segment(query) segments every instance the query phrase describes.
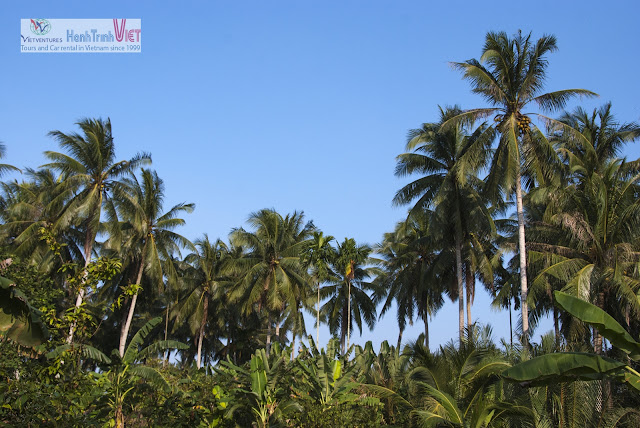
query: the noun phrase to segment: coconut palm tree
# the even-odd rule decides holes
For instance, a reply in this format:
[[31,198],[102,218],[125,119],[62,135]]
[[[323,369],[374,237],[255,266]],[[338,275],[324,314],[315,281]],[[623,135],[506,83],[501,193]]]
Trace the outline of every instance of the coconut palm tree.
[[438,242],[433,239],[435,235],[430,229],[431,223],[429,223],[432,212],[414,212],[406,221],[397,223],[394,232],[386,233],[382,244],[377,246],[376,252],[382,256],[382,273],[375,279],[379,286],[374,300],[385,300],[380,313],[382,317],[391,307],[395,300],[399,332],[397,348],[400,349],[403,334],[407,321],[413,324],[414,314],[421,318],[425,325],[425,346],[429,348],[429,320],[444,304],[443,295],[447,281],[443,279],[443,273],[434,267],[441,265],[443,253]]
[[304,223],[304,214],[295,212],[284,217],[272,209],[263,209],[250,215],[248,222],[255,231],[248,231],[242,228],[232,230],[230,237],[236,245],[244,246],[247,250],[246,256],[236,260],[236,266],[243,271],[241,278],[229,295],[232,299],[241,303],[242,309],[245,314],[256,312],[261,316],[266,311],[267,319],[267,328],[266,347],[270,348],[272,321],[276,320],[275,334],[279,339],[282,318],[288,305],[297,307],[299,301],[306,301],[306,292],[309,282],[301,260],[301,254],[314,227],[312,222]]
[[[64,180],[64,176],[58,176],[48,169],[34,170],[28,167],[24,173],[28,180],[20,182],[16,180],[6,183],[2,183],[4,195],[1,200],[1,209],[3,224],[2,231],[6,238],[12,240],[17,254],[30,260],[39,266],[42,270],[54,275],[62,262],[72,260],[82,260],[82,254],[77,244],[83,238],[77,229],[72,228],[62,229],[53,227],[64,211],[66,200],[61,184]],[[62,252],[59,257],[50,250],[50,245],[43,240],[43,229],[60,243]]]
[[186,257],[185,261],[194,267],[186,272],[183,281],[189,283],[191,290],[181,304],[176,320],[177,324],[187,318],[192,331],[198,333],[196,362],[198,368],[202,367],[202,348],[207,325],[209,321],[209,308],[215,309],[218,319],[220,310],[219,303],[231,278],[227,272],[231,261],[229,247],[219,238],[213,243],[206,233],[203,238],[196,240],[194,244],[197,250]]
[[[579,184],[581,178],[594,173],[602,173],[607,161],[620,158],[621,152],[625,145],[632,142],[640,137],[640,127],[636,122],[626,123],[619,123],[611,111],[612,103],[608,103],[596,109],[590,114],[581,107],[577,107],[572,113],[564,112],[553,129],[552,141],[556,143],[561,156],[570,170],[574,183]],[[636,166],[637,161],[626,164],[630,167]]]
[[365,266],[370,263],[369,256],[372,250],[368,245],[357,245],[353,238],[346,238],[343,242],[338,244],[336,257],[333,263],[335,278],[332,283],[323,288],[322,292],[323,298],[329,298],[321,309],[332,333],[340,332],[340,339],[342,354],[349,347],[350,337],[353,320],[357,325],[361,332],[363,319],[370,329],[375,325],[376,315],[376,306],[374,301],[367,291],[376,291],[376,286],[366,280],[378,273],[380,269]]
[[302,258],[303,263],[307,268],[311,270],[311,275],[316,287],[317,291],[316,314],[317,318],[316,323],[316,346],[319,346],[320,309],[320,284],[329,279],[332,273],[330,266],[336,255],[335,249],[331,246],[331,242],[336,238],[330,235],[326,236],[320,231],[314,231],[312,237],[309,241],[308,245],[304,248]]
[[[564,290],[591,302],[630,323],[630,312],[640,315],[640,307],[635,296],[640,288],[633,266],[640,260],[637,249],[640,206],[637,197],[640,177],[636,162],[627,162],[616,157],[622,145],[640,135],[637,124],[617,124],[610,112],[610,105],[606,105],[589,116],[579,109],[573,114],[565,114],[562,118],[563,128],[556,128],[560,154],[566,162],[566,175],[560,187],[541,188],[531,193],[532,199],[544,204],[545,209],[532,231],[531,249],[537,258],[544,258],[546,265],[537,272],[532,285],[537,288],[551,280],[565,285]],[[596,353],[602,353],[602,337],[595,331],[594,348]]]
[[[134,174],[124,180],[116,193],[118,197],[114,202],[120,217],[125,223],[122,248],[126,250],[136,263],[137,267],[136,283],[129,285],[131,300],[127,317],[121,328],[119,348],[121,357],[124,352],[139,293],[142,291],[141,287],[143,274],[146,270],[149,277],[158,283],[162,285],[164,273],[162,260],[170,260],[173,254],[180,254],[180,248],[194,248],[189,240],[173,231],[177,227],[185,224],[184,219],[177,217],[182,213],[189,213],[193,211],[194,204],[181,203],[176,205],[165,213],[162,212],[164,195],[164,184],[155,171],[142,169],[140,182]],[[164,267],[171,267],[171,264],[165,264]]]
[[406,149],[412,151],[397,156],[396,175],[401,177],[420,173],[421,177],[401,188],[394,198],[394,205],[405,205],[417,200],[410,213],[427,209],[434,210],[434,221],[440,222],[441,226],[432,230],[444,232],[443,238],[454,236],[455,260],[459,307],[459,336],[461,341],[464,334],[464,295],[463,256],[465,243],[472,235],[474,226],[495,229],[492,225],[491,217],[478,190],[478,180],[475,175],[486,163],[493,136],[493,129],[482,125],[471,132],[473,121],[460,122],[443,130],[442,125],[459,116],[463,113],[459,107],[440,109],[440,120],[436,123],[426,123],[420,128],[409,131]]
[[[116,186],[119,178],[140,166],[151,162],[151,154],[141,153],[129,160],[116,161],[115,147],[110,120],[94,119],[86,118],[76,123],[82,131],[83,135],[76,133],[66,134],[57,130],[49,133],[59,144],[66,153],[47,151],[44,154],[51,162],[43,167],[59,171],[66,177],[61,185],[68,200],[65,210],[57,220],[55,227],[62,229],[78,222],[84,236],[82,242],[85,272],[90,261],[100,224],[102,208],[110,196],[109,192]],[[82,303],[85,291],[83,286],[78,292],[75,306],[79,307]],[[73,341],[74,325],[71,325],[67,340],[69,343]]]
[[[569,89],[542,93],[548,63],[546,56],[557,49],[556,38],[552,36],[544,36],[533,43],[531,34],[523,35],[520,31],[511,39],[503,32],[489,32],[486,36],[481,58],[452,63],[453,67],[461,71],[464,78],[471,83],[473,92],[482,96],[492,107],[471,109],[451,120],[449,125],[464,119],[493,116],[497,123],[496,128],[500,135],[499,143],[494,155],[487,181],[488,187],[495,197],[501,193],[511,194],[515,191],[518,222],[518,249],[520,265],[521,302],[527,302],[527,270],[525,240],[525,227],[523,203],[523,178],[529,177],[529,185],[535,180],[540,184],[553,175],[554,153],[552,147],[536,126],[531,124],[530,113],[524,109],[534,104],[544,112],[551,112],[563,108],[570,99],[576,96],[595,96],[593,92],[582,89]],[[528,305],[522,304],[523,341],[527,343],[529,334]],[[538,113],[537,116],[548,122],[553,120]]]

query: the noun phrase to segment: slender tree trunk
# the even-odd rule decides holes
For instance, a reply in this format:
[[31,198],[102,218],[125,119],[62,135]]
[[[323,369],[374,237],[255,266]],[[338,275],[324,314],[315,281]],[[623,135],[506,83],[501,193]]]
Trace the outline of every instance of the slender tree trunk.
[[[167,304],[165,320],[164,339],[166,341],[168,337],[168,332],[169,304]],[[164,369],[167,366],[169,357],[169,351],[167,348],[164,353],[163,365]]]
[[269,315],[267,319],[267,324],[268,322],[267,328],[266,347],[266,351],[267,355],[269,355],[271,346],[271,316]]
[[557,353],[560,349],[560,336],[559,325],[557,308],[556,307],[554,303],[553,308],[553,312],[554,330],[556,347],[556,351]]
[[351,287],[351,282],[352,281],[348,280],[348,307],[347,314],[348,318],[347,325],[347,349],[349,349],[350,343],[350,335],[351,315],[351,297],[350,299],[351,293],[350,291]]
[[280,320],[276,321],[275,333],[275,337],[277,342],[281,342],[280,339]]
[[[263,286],[263,295],[259,302],[258,313],[260,313],[262,309],[263,305],[263,301],[265,301],[265,307],[267,306],[266,301],[267,293],[269,289],[269,285],[270,275],[266,275],[265,282]],[[269,308],[267,308],[268,314],[267,321],[268,325],[267,327],[266,348],[266,352],[269,356],[271,345],[271,318]]]
[[520,268],[521,302],[521,311],[523,331],[522,339],[524,347],[528,346],[529,331],[528,310],[527,297],[528,293],[527,278],[526,242],[525,239],[525,225],[523,207],[521,180],[520,168],[518,165],[518,170],[516,176],[516,196],[518,227],[518,241]]
[[291,361],[293,361],[296,350],[296,339],[299,334],[301,338],[301,344],[302,342],[302,337],[303,337],[301,333],[302,329],[301,323],[299,321],[302,315],[300,310],[301,302],[296,298],[296,316],[292,331],[292,344]]
[[552,314],[554,325],[554,333],[555,351],[558,352],[560,348],[560,337],[558,321],[557,314],[557,309],[555,303],[553,292],[549,284],[548,283],[546,291],[551,303],[552,309]]
[[128,314],[128,310],[125,310],[125,308],[128,308],[130,304],[130,300],[132,300],[128,297],[124,297],[121,307],[122,309],[122,313],[120,325],[123,326],[126,322]]
[[425,340],[424,338],[426,348],[429,349],[430,344],[429,335],[429,327],[428,314],[425,313],[423,316],[425,328]]
[[348,317],[347,315],[348,307],[346,303],[346,301],[344,305],[343,303],[342,313],[341,324],[341,335],[340,337],[341,349],[343,355],[345,352],[345,347],[347,331],[347,321]]
[[[119,345],[119,352],[121,357],[125,356],[124,355],[125,349],[128,335],[135,308],[137,301],[138,293],[135,293],[132,298],[126,322],[124,326],[122,326]],[[138,272],[136,283],[138,285],[140,285],[144,268],[144,255],[141,260]]]
[[201,362],[202,354],[202,346],[204,335],[208,314],[209,293],[206,290],[204,294],[203,309],[203,317],[200,328],[198,344],[197,355],[197,367],[199,370],[202,366]]
[[[68,335],[66,341],[69,345],[73,342],[73,338],[77,325],[76,321],[73,321],[70,327]],[[84,296],[85,292],[84,287],[83,287],[79,290],[76,301],[75,306],[76,309],[80,307],[83,301]],[[86,264],[85,267],[86,269]],[[83,282],[84,284],[84,279]]]
[[[88,274],[87,268],[90,262],[94,239],[91,229],[88,229],[85,235],[84,250],[84,256],[85,260],[82,278],[81,282],[81,286],[76,299],[75,308],[78,309],[81,305],[83,301],[85,293],[85,286],[86,278]],[[66,341],[69,345],[73,342],[73,338],[77,324],[76,321],[73,321],[70,327],[68,335]]]
[[[593,328],[594,342],[594,353],[598,355],[602,355],[603,351],[603,338],[596,328]],[[597,297],[596,306],[602,310],[604,310],[604,292],[599,292]]]
[[467,327],[469,327],[473,324],[472,319],[471,312],[471,308],[473,304],[474,299],[475,283],[475,276],[474,276],[469,263],[466,263],[466,297],[467,319]]
[[316,342],[316,346],[319,350],[320,348],[319,341],[319,337],[320,317],[320,283],[318,280],[317,289],[317,313]]
[[464,339],[464,289],[463,280],[462,257],[462,247],[461,226],[458,218],[458,224],[456,224],[455,241],[456,273],[458,289],[459,317],[459,340],[461,344]]
[[403,331],[405,329],[401,328],[399,330],[397,345],[397,348],[399,351],[402,343]]
[[627,325],[627,330],[630,334],[631,333],[630,314],[630,310],[631,308],[629,304],[628,303],[625,307],[625,321]]
[[509,301],[509,317],[510,335],[510,347],[513,348],[513,333],[512,322],[512,318],[511,301]]

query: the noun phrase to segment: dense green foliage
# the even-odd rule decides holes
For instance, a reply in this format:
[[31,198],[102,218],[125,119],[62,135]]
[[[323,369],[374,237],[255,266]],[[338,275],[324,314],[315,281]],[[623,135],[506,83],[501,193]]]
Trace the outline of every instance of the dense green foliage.
[[[154,170],[139,167],[151,164],[151,155],[142,153],[129,160],[117,159],[110,120],[84,119],[77,123],[81,133],[50,132],[62,152],[45,151],[50,163],[0,184],[0,422],[6,426],[227,427],[547,427],[560,426],[639,427],[640,419],[640,161],[623,157],[624,146],[640,138],[640,125],[617,123],[609,103],[591,113],[580,108],[553,118],[537,114],[545,129],[538,128],[523,109],[536,104],[544,113],[561,111],[573,95],[595,95],[581,88],[543,93],[548,54],[556,50],[555,38],[548,35],[533,43],[531,35],[488,33],[480,59],[453,64],[490,105],[481,109],[440,108],[440,117],[408,132],[406,151],[397,157],[396,175],[412,180],[397,191],[393,203],[411,206],[405,219],[373,245],[323,234],[301,211],[285,214],[267,208],[250,213],[246,227],[233,228],[226,239],[203,236],[192,243],[178,232],[196,205],[185,202],[164,210],[164,183]],[[495,344],[489,327],[473,323],[471,311],[478,281],[494,296],[494,305],[522,310],[509,343]],[[459,337],[435,350],[429,347],[429,322],[447,299],[459,302]],[[384,341],[379,350],[352,344],[353,329],[374,328],[377,319],[394,307],[399,330],[396,347]],[[305,310],[334,335],[321,350],[305,324]],[[547,313],[554,319],[554,331],[531,344],[532,330]],[[408,344],[401,335],[414,320],[424,323],[424,333]],[[0,174],[22,172],[8,164],[0,164]],[[5,145],[0,144],[0,159],[6,155]]]

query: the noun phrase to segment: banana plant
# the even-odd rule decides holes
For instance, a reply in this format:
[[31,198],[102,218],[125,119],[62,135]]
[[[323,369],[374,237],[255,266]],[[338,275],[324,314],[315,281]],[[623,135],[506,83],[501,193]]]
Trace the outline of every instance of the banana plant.
[[[293,388],[299,396],[307,395],[312,400],[325,406],[330,406],[348,402],[352,402],[358,399],[358,395],[350,392],[360,384],[354,380],[358,367],[354,364],[346,367],[337,355],[338,342],[333,339],[328,351],[313,349],[313,354],[308,358],[299,358],[295,360],[296,366],[296,372],[301,376],[296,378],[304,388]],[[310,337],[310,343],[313,348],[315,347]]]
[[[640,373],[631,366],[630,361],[624,362],[591,353],[566,352],[543,355],[521,363],[510,368],[502,373],[503,377],[527,385],[543,385],[551,383],[579,380],[615,379],[626,383],[640,393]],[[594,328],[615,347],[624,352],[629,360],[640,363],[640,343],[633,338],[615,319],[603,310],[585,301],[562,292],[556,290],[555,295],[556,304],[568,313]]]
[[[399,349],[389,345],[388,341],[382,341],[378,354],[376,355],[372,348],[371,342],[367,342],[364,348],[356,347],[356,362],[359,366],[362,374],[361,379],[364,384],[364,390],[370,391],[369,386],[379,387],[383,390],[394,391],[400,395],[406,396],[410,383],[408,378],[411,360],[408,353],[401,353]],[[381,401],[384,407],[386,413],[385,418],[393,425],[402,425],[408,423],[408,415],[401,411],[395,404],[393,399],[388,398]]]
[[263,428],[269,427],[282,418],[283,414],[293,410],[300,411],[301,407],[295,402],[289,399],[290,393],[285,386],[288,369],[287,364],[290,358],[290,349],[282,350],[278,343],[274,343],[268,355],[265,349],[259,349],[253,354],[249,364],[249,369],[234,364],[228,359],[219,363],[221,367],[214,370],[240,386],[232,392],[238,396],[233,401],[237,404],[228,408],[228,415],[231,416],[240,409],[243,403],[247,403],[258,427]]
[[127,395],[136,388],[139,379],[143,379],[156,388],[170,393],[172,388],[158,370],[153,367],[139,363],[146,359],[156,356],[163,351],[169,349],[187,349],[188,346],[180,342],[172,340],[160,340],[142,348],[145,341],[153,329],[163,321],[162,317],[156,317],[145,324],[134,336],[121,357],[118,349],[114,349],[111,354],[112,358],[104,377],[105,381],[104,389],[108,391],[107,397],[108,405],[114,412],[113,422],[117,428],[124,427],[124,415],[123,410]]
[[41,353],[39,346],[48,339],[49,334],[45,325],[40,318],[40,312],[30,305],[25,295],[16,287],[14,282],[8,278],[0,277],[0,336],[8,338],[19,345],[20,347],[27,348],[33,353]]

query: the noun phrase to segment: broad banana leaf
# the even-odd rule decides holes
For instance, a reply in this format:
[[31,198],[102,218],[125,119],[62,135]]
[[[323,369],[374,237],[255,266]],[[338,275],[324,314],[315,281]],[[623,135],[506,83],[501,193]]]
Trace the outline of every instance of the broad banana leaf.
[[163,321],[162,317],[155,317],[149,321],[141,328],[136,333],[131,340],[125,351],[122,361],[130,364],[135,362],[139,355],[139,347],[143,344],[145,339],[154,328]]
[[262,357],[256,353],[252,358],[250,362],[251,384],[252,392],[258,395],[259,399],[263,399],[266,388],[267,380],[267,376]]
[[625,364],[609,358],[587,353],[565,352],[567,353],[555,353],[543,355],[520,363],[502,372],[502,376],[511,380],[532,385],[542,385],[560,382],[579,380],[592,380],[621,375],[626,365]]
[[97,349],[88,345],[84,344],[65,344],[57,347],[51,351],[46,354],[47,359],[51,359],[56,358],[63,354],[67,351],[73,348],[79,351],[84,358],[93,360],[98,363],[110,364],[111,360],[103,353]]
[[580,320],[595,327],[603,337],[604,337],[614,346],[629,354],[630,358],[637,361],[640,360],[640,345],[616,320],[603,310],[585,301],[565,293],[555,291],[555,296],[558,306]]
[[40,318],[40,312],[31,306],[22,292],[16,288],[14,283],[9,279],[0,276],[0,335],[8,338],[21,346],[34,349],[47,340],[49,335],[46,327]]

